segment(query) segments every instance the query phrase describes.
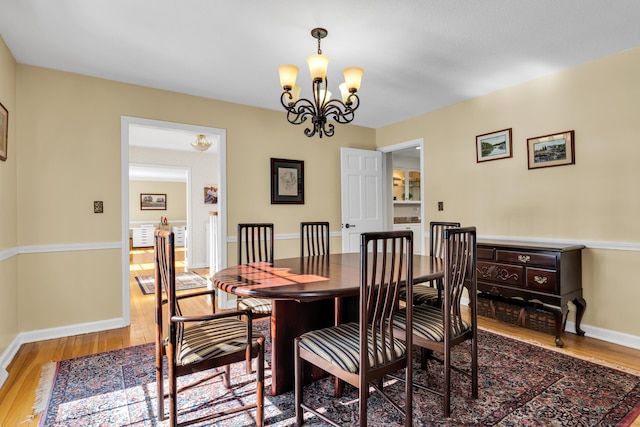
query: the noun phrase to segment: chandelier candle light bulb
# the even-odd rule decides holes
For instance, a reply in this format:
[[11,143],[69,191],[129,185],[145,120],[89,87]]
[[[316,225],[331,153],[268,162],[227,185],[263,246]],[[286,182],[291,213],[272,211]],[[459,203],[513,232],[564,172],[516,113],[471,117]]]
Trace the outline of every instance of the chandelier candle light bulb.
[[341,99],[331,99],[331,93],[328,89],[327,70],[329,58],[321,53],[321,40],[327,36],[327,30],[322,28],[316,28],[311,31],[312,36],[317,39],[318,48],[316,55],[312,55],[307,58],[308,65],[312,82],[312,91],[313,99],[300,98],[301,87],[295,84],[299,68],[291,64],[283,64],[278,67],[280,82],[282,88],[281,103],[287,113],[287,120],[292,124],[302,124],[310,118],[312,126],[304,130],[306,136],[311,137],[317,134],[321,139],[323,135],[330,137],[334,135],[334,124],[327,121],[329,120],[344,124],[349,123],[354,119],[354,111],[359,107],[359,98],[356,94],[360,87],[364,69],[357,67],[347,67],[343,72],[346,81],[340,85]]

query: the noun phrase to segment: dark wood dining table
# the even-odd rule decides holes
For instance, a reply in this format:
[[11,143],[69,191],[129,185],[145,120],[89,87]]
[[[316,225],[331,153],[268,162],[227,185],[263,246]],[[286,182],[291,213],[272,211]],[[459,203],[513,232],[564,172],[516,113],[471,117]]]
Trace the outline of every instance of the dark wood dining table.
[[[271,333],[271,368],[272,372],[271,395],[277,395],[292,390],[294,382],[294,338],[308,331],[330,326],[340,322],[357,320],[358,306],[360,259],[360,253],[347,253],[305,257],[299,257],[274,260],[273,264],[267,263],[245,264],[227,268],[215,273],[212,279],[216,287],[223,291],[244,297],[272,298]],[[421,283],[443,277],[443,265],[440,259],[427,256],[414,255],[413,268],[414,283]],[[305,369],[306,376],[305,381],[312,381],[326,375],[321,370]]]

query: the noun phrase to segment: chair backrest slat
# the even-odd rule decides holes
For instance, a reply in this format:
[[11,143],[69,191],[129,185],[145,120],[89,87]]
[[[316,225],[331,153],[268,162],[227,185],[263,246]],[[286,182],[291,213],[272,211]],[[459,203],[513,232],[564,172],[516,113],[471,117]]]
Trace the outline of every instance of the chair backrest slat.
[[310,256],[325,255],[330,253],[329,246],[329,222],[300,222],[300,256]]
[[[399,359],[392,350],[394,345],[393,319],[399,307],[399,297],[401,288],[406,285],[408,298],[412,298],[413,266],[413,235],[411,231],[394,231],[366,233],[361,234],[360,310],[360,333],[361,363],[367,363],[360,369],[373,368],[393,362]],[[407,309],[408,328],[411,328],[411,304]],[[373,361],[373,366],[368,365],[370,357],[365,357],[367,346]],[[408,337],[407,348],[411,347],[411,337]],[[371,336],[371,346],[367,345],[368,336]]]
[[237,239],[237,265],[259,262],[266,262],[273,263],[274,251],[274,227],[272,223],[243,223],[238,224]]
[[437,222],[433,221],[435,222],[430,222],[430,256],[442,259],[444,258],[444,245],[443,236],[444,230],[454,228],[460,228],[460,222]]
[[461,298],[466,287],[471,301],[470,306],[475,307],[475,303],[477,291],[476,252],[476,227],[447,228],[443,234],[443,239],[445,248],[444,267],[444,295],[443,312],[451,315],[444,315],[445,333],[449,332],[455,336],[456,332],[462,330],[461,325],[451,324],[451,318],[459,320],[463,319],[460,307]]
[[[163,315],[162,311],[163,301],[166,297],[167,309],[167,319],[169,324],[169,328],[173,327],[170,319],[174,316],[181,316],[182,314],[176,297],[175,276],[175,256],[174,233],[170,231],[160,230],[156,230],[154,234],[154,258],[155,280],[156,320],[156,327],[163,328]],[[176,327],[181,327],[182,323],[178,323]],[[169,336],[174,335],[169,332]]]

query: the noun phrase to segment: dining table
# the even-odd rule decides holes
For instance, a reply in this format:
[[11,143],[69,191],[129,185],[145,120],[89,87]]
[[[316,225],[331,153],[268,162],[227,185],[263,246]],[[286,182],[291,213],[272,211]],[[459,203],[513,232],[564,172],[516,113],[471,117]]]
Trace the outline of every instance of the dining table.
[[[270,330],[271,338],[271,395],[278,395],[294,389],[294,339],[306,332],[348,321],[357,321],[360,269],[360,253],[338,253],[325,255],[275,259],[272,263],[262,262],[232,266],[216,272],[211,279],[218,289],[241,297],[272,298],[272,309]],[[430,281],[443,277],[444,269],[442,259],[429,256],[413,255],[413,284]],[[317,367],[315,369],[305,369],[305,382],[313,381],[327,375]]]

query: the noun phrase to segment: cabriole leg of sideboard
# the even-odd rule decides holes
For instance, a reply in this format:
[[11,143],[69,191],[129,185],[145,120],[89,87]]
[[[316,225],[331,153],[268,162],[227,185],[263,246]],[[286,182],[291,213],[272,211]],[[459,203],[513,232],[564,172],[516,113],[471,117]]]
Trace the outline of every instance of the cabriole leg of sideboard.
[[576,306],[576,320],[575,324],[576,330],[576,334],[579,336],[584,336],[585,334],[584,330],[582,330],[580,326],[583,315],[586,309],[586,300],[582,297],[578,297],[580,298],[576,298],[572,301]]
[[565,303],[560,309],[556,310],[552,310],[555,318],[555,343],[557,347],[563,347],[564,345],[563,341],[561,337],[565,326],[568,313],[568,307]]

